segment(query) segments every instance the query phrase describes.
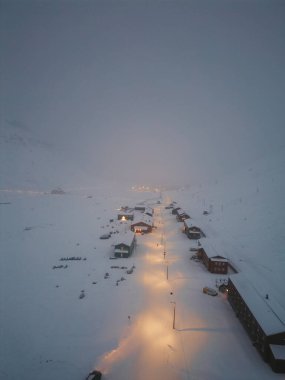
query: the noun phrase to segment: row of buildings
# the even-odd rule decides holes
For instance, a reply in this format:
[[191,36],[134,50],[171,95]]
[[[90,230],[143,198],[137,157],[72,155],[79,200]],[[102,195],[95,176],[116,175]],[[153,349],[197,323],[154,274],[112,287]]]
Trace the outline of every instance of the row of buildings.
[[[236,273],[229,276],[226,288],[227,299],[233,310],[240,321],[252,342],[265,362],[269,364],[274,372],[281,373],[285,373],[285,311],[273,298],[269,293],[263,294],[257,285],[257,281],[247,279],[243,273]],[[212,243],[204,240],[196,250],[196,255],[203,263],[209,272],[217,274],[227,274],[229,267],[233,268],[228,259],[218,254]],[[187,235],[189,239],[199,239],[205,235],[199,227],[192,225],[191,219],[184,219],[183,232]],[[178,208],[172,210],[172,213],[177,215]]]
[[[219,274],[227,274],[229,265],[228,259],[216,253],[214,248],[205,242],[203,241],[202,247],[198,248],[196,254],[197,258],[198,258],[202,261],[209,272]],[[189,239],[194,240],[198,240],[206,236],[202,229],[193,224],[190,216],[181,208],[176,206],[172,208],[172,214],[175,215],[178,222],[183,222],[183,231]],[[180,217],[184,214],[184,218]]]
[[154,210],[152,208],[141,205],[139,205],[132,208],[126,207],[122,207],[117,215],[117,219],[122,222],[131,223],[127,226],[130,228],[126,232],[119,235],[114,245],[114,257],[119,258],[126,258],[132,255],[136,245],[136,233],[148,233],[152,231],[153,227],[153,214]]

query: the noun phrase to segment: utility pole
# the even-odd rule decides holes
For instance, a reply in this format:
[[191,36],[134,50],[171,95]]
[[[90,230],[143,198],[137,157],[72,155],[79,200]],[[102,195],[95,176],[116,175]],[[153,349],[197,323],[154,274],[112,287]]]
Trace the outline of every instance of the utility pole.
[[175,311],[176,307],[176,302],[172,301],[170,302],[174,304],[173,313],[173,329],[175,329],[175,320],[176,314],[175,316],[176,312],[176,309]]

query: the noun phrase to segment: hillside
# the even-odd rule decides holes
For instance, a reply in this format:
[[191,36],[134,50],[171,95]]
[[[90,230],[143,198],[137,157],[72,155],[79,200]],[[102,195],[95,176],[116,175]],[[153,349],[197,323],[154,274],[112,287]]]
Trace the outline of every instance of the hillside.
[[99,181],[95,179],[85,166],[79,165],[80,157],[74,158],[80,153],[75,151],[72,159],[72,155],[67,156],[61,151],[60,147],[50,143],[39,137],[26,126],[18,121],[11,121],[5,120],[1,126],[0,137],[0,149],[1,153],[0,168],[1,177],[0,184],[1,189],[27,189],[47,191],[59,186],[64,188],[87,185],[93,185]]

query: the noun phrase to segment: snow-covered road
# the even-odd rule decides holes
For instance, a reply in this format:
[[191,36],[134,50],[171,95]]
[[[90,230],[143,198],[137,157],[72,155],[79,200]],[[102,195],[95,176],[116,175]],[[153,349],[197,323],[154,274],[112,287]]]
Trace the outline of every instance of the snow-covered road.
[[[155,205],[155,224],[157,228],[150,234],[138,236],[138,245],[133,255],[127,259],[109,260],[112,240],[99,240],[99,235],[109,229],[108,225],[118,205],[141,201],[141,194],[134,193],[113,197],[105,194],[91,198],[77,194],[57,197],[46,195],[28,196],[20,194],[2,197],[3,202],[10,202],[1,209],[4,222],[1,227],[1,338],[0,373],[7,380],[13,380],[22,376],[30,380],[40,379],[82,380],[92,367],[101,369],[106,380],[223,380],[259,380],[284,379],[284,375],[274,374],[268,365],[262,361],[223,295],[211,297],[202,293],[203,286],[215,286],[216,279],[221,277],[209,273],[200,262],[191,261],[189,248],[198,244],[189,240],[181,231],[181,225],[164,205]],[[59,258],[69,256],[87,257],[85,261],[68,262],[68,268],[53,270],[53,266],[62,263]],[[134,272],[128,275],[121,266],[130,267],[135,264]],[[85,290],[86,298],[79,299],[81,289]],[[174,330],[173,325],[174,305],[176,313]],[[110,273],[109,279],[103,279],[106,272]],[[123,276],[126,280],[115,284]],[[111,269],[114,264],[120,269]],[[152,207],[155,201],[149,201]]]
[[[155,211],[155,224],[158,228],[151,234],[138,237],[138,246],[135,254],[137,266],[133,288],[138,288],[139,301],[131,298],[130,303],[136,303],[130,320],[117,347],[104,355],[97,364],[103,371],[107,379],[116,380],[129,378],[138,380],[149,379],[179,380],[200,379],[210,380],[226,379],[270,379],[275,376],[267,365],[261,360],[227,302],[224,296],[210,297],[202,293],[202,287],[206,285],[214,286],[216,276],[206,272],[202,264],[189,260],[190,256],[189,247],[197,244],[191,243],[181,231],[181,226],[170,213],[162,207],[157,207]],[[174,317],[175,306],[175,329],[173,329]]]

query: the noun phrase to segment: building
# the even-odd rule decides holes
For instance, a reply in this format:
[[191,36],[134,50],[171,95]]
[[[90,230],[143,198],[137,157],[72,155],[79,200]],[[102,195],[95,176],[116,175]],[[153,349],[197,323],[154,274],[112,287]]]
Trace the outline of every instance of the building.
[[152,231],[153,225],[153,218],[145,214],[139,214],[138,216],[137,214],[131,225],[131,230],[137,233],[147,233]]
[[[260,353],[264,361],[268,362],[274,372],[280,372],[285,373],[285,311],[276,301],[267,294],[261,294],[257,285],[250,282],[241,272],[230,276],[228,284],[228,300],[256,348]],[[265,284],[263,279],[263,285]],[[273,292],[269,294],[275,294]]]
[[146,208],[145,206],[141,205],[136,205],[134,208],[135,211],[145,212]]
[[187,219],[190,219],[190,217],[184,210],[180,209],[178,209],[176,215],[176,217],[177,221],[182,222]]
[[192,225],[191,221],[188,219],[187,219],[183,221],[184,223],[184,231],[188,238],[191,239],[200,239],[201,237],[205,237],[205,235],[201,228]]
[[134,250],[136,241],[135,236],[135,234],[130,231],[125,232],[127,233],[122,234],[118,237],[117,241],[114,246],[114,256],[118,258],[126,258],[132,255],[132,254]]
[[130,212],[126,211],[124,212],[122,212],[118,213],[118,220],[126,221],[127,220],[133,220],[134,218],[134,214]]
[[171,212],[173,215],[177,215],[177,211],[181,209],[180,207],[174,207]]
[[205,247],[203,248],[199,248],[197,252],[197,257],[200,258],[209,272],[219,274],[227,274],[228,272],[228,261],[225,257],[218,255],[211,256],[209,253],[211,252],[210,248],[207,248],[207,252],[206,253]]

